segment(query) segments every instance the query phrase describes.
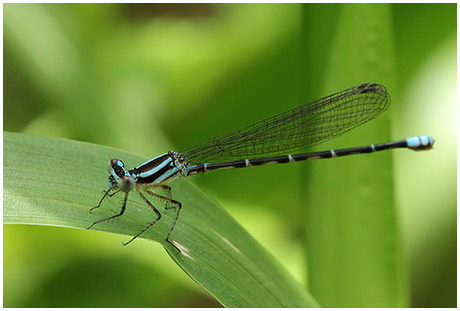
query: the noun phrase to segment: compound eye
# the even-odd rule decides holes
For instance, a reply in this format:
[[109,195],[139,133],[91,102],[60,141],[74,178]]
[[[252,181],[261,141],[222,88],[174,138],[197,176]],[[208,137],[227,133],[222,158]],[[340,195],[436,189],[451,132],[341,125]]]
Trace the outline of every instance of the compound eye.
[[108,172],[112,175],[116,175],[114,177],[118,178],[117,179],[122,176],[125,175],[126,172],[124,167],[124,163],[119,159],[115,159],[117,158],[110,160],[107,167]]
[[135,186],[135,182],[134,178],[129,175],[125,175],[121,176],[118,182],[118,186],[120,190],[127,193],[131,191],[134,187]]

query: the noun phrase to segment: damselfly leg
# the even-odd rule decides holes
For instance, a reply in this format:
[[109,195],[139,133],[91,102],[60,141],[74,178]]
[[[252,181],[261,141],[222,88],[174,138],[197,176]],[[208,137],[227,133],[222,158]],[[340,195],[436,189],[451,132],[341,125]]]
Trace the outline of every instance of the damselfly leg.
[[[124,213],[125,212],[128,195],[130,193],[126,193],[124,199],[122,207],[120,213],[112,216],[110,216],[95,222],[90,226],[86,229],[89,229],[95,225],[96,224],[112,219],[122,216]],[[111,196],[117,193],[119,191],[117,191],[111,195],[107,193],[109,193],[110,189],[104,194],[103,198],[99,204],[95,207],[91,209],[91,210],[95,208],[99,207],[99,206],[104,198],[108,195]]]
[[125,246],[132,242],[134,240],[142,234],[151,227],[159,220],[160,220],[162,216],[160,212],[137,188],[137,191],[139,195],[144,201],[147,205],[151,207],[155,214],[156,214],[157,218],[131,239],[127,242],[122,244]]
[[[119,189],[117,190],[113,188],[109,188],[108,190],[103,190],[104,194],[100,201],[99,202],[96,206],[90,209],[90,213],[91,212],[95,209],[99,208],[103,201],[107,196],[111,197],[116,194],[120,191]],[[112,191],[112,193],[109,192]]]
[[[170,239],[171,234],[174,229],[179,217],[182,206],[182,205],[183,204],[176,200],[172,199],[171,195],[172,191],[170,186],[164,185],[152,185],[148,187],[151,189],[146,189],[146,192],[151,195],[161,200],[165,200],[166,201],[165,208],[166,210],[174,208],[178,208],[175,216],[174,221],[170,229],[166,238],[167,242],[168,242],[177,248],[172,242]],[[167,191],[167,196],[161,195],[151,190],[152,189],[162,189]]]
[[[150,223],[142,230],[133,237],[127,242],[122,244],[126,246],[146,231],[161,219],[162,215],[160,211],[153,205],[141,191],[142,190],[148,194],[164,202],[165,204],[165,210],[173,209],[173,208],[177,209],[172,226],[170,228],[165,240],[176,248],[177,248],[171,240],[170,237],[179,217],[180,212],[182,205],[179,201],[172,199],[172,192],[171,187],[164,185],[152,185],[144,186],[138,185],[136,189],[139,195],[146,204],[152,209],[156,216],[156,219]],[[128,193],[126,193],[120,213],[109,217],[104,218],[93,223],[88,229],[92,228],[96,224],[112,219],[122,216],[124,213],[126,208]],[[106,197],[111,197],[119,192],[119,189],[110,188],[110,189],[103,191],[105,192],[98,205],[90,209],[91,212],[94,209],[99,208]],[[155,192],[155,190],[165,192],[165,195]]]

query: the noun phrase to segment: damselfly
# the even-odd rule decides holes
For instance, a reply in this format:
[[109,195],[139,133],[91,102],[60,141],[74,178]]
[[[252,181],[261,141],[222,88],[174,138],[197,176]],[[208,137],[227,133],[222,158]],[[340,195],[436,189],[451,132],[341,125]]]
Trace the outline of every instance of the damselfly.
[[109,177],[108,182],[109,189],[104,194],[98,205],[90,210],[98,209],[106,197],[121,192],[125,193],[121,211],[117,214],[94,222],[88,229],[99,223],[122,216],[125,211],[129,192],[135,188],[142,199],[155,213],[156,218],[124,245],[128,244],[155,224],[162,216],[161,212],[148,200],[145,193],[165,202],[165,209],[175,209],[175,216],[166,238],[167,242],[178,248],[171,237],[182,207],[180,202],[172,198],[171,187],[165,184],[176,178],[228,168],[242,168],[270,164],[286,163],[316,159],[330,158],[355,154],[368,153],[396,148],[407,148],[418,151],[431,149],[435,141],[429,136],[423,135],[385,143],[342,149],[296,154],[280,155],[318,144],[339,136],[375,118],[388,108],[391,99],[384,86],[374,83],[363,83],[253,124],[241,130],[214,137],[186,150],[180,152],[170,151],[154,158],[132,169],[126,170],[124,163],[119,159],[110,160],[108,166]]

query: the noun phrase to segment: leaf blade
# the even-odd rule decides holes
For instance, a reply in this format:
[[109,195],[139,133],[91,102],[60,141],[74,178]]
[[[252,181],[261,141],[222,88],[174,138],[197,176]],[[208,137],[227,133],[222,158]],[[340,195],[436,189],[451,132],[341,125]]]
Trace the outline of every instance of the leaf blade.
[[[173,213],[163,212],[164,218],[145,232],[141,237],[161,243],[180,267],[225,306],[246,307],[316,306],[316,302],[305,289],[292,278],[277,261],[273,258],[252,238],[221,208],[188,181],[179,179],[173,182],[173,196],[182,202],[184,208],[171,238],[187,248],[189,257],[184,256],[164,240],[174,217]],[[89,208],[95,205],[102,195],[100,188],[108,173],[104,171],[106,161],[115,155],[124,159],[126,165],[143,161],[140,157],[113,149],[90,144],[58,139],[4,132],[4,224],[21,223],[47,225],[85,229],[95,221],[119,212],[121,198],[112,197],[98,209],[89,214]],[[129,194],[126,213],[118,219],[97,224],[93,229],[132,236],[142,229],[144,225],[153,219],[153,213],[145,205],[137,195]]]

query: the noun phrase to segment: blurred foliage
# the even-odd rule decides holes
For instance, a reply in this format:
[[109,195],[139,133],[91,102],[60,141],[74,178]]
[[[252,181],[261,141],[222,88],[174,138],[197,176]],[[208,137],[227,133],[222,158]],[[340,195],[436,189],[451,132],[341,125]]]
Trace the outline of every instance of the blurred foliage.
[[[436,140],[435,149],[428,153],[394,152],[394,173],[386,175],[394,179],[394,185],[401,234],[411,292],[409,305],[417,307],[456,307],[456,144],[456,4],[397,4],[366,7],[362,5],[316,4],[4,4],[4,130],[74,139],[112,146],[151,157],[169,150],[182,149],[214,135],[241,128],[251,123],[340,89],[380,77],[389,89],[394,104],[379,124],[391,124],[394,139],[421,134],[431,134]],[[4,307],[191,307],[216,306],[216,302],[181,271],[158,245],[139,240],[128,248],[120,248],[120,237],[100,233],[40,227],[4,226]],[[350,198],[346,187],[314,186],[320,172],[332,181],[335,173],[346,174],[349,159],[338,163],[308,163],[308,167],[294,165],[230,171],[193,177],[193,181],[208,192],[283,263],[300,282],[309,283],[305,278],[303,210],[310,191],[316,197]],[[371,140],[391,137],[388,132],[372,125],[324,146],[335,148],[380,142]],[[359,37],[364,36],[381,52],[359,63],[365,47]],[[382,173],[391,161],[387,159],[372,167],[368,162],[366,169]],[[366,19],[371,9],[376,19]]]

